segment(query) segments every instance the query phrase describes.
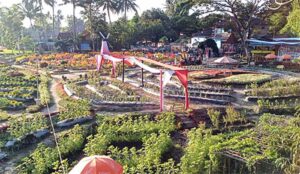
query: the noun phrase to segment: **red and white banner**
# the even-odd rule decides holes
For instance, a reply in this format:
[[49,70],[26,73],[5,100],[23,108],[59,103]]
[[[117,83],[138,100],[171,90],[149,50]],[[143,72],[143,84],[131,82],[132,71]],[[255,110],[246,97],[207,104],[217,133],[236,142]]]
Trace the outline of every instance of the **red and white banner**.
[[96,55],[97,67],[97,71],[100,71],[101,70],[102,62],[102,56],[100,55]]
[[170,81],[172,77],[175,72],[176,71],[171,71],[173,70],[169,71],[165,71],[163,77],[163,87],[165,87]]
[[[188,70],[178,67],[164,64],[160,62],[142,57],[124,57],[122,54],[121,56],[117,58],[110,55],[110,52],[106,41],[102,41],[101,55],[96,55],[97,61],[97,70],[99,71],[104,61],[104,59],[107,60],[111,61],[113,66],[112,69],[112,73],[113,77],[115,76],[116,66],[117,62],[121,62],[124,60],[126,64],[132,65],[136,65],[154,74],[160,74],[161,96],[162,97],[163,95],[163,87],[167,85],[167,84],[171,79],[173,74],[175,73],[175,74],[178,78],[184,87],[185,89],[185,106],[187,110],[189,108],[188,91]],[[154,64],[158,66],[163,67],[163,69],[167,69],[168,70],[156,69],[158,68],[153,68],[141,62],[142,61],[147,62],[151,64]],[[162,98],[161,104],[162,106],[163,100],[163,99]],[[163,73],[163,78],[162,76]]]

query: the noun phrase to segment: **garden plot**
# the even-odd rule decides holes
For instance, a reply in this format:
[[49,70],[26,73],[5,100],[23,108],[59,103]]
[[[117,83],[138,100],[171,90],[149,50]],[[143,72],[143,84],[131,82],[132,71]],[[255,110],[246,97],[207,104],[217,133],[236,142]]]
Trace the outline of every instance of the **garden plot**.
[[196,109],[188,111],[188,117],[179,117],[179,120],[180,118],[184,124],[186,121],[191,123],[191,125],[200,125],[205,124],[206,127],[212,130],[213,134],[222,133],[222,132],[239,131],[247,129],[254,127],[255,123],[251,121],[247,114],[247,111],[243,109],[236,109],[232,106],[227,106],[226,108],[222,107],[217,107],[219,108],[213,107],[209,106],[211,107],[207,108]]
[[294,79],[290,80],[286,79],[279,79],[264,84],[260,86],[256,84],[254,84],[250,85],[250,89],[246,94],[249,96],[248,99],[249,100],[268,99],[271,100],[282,99],[299,98],[300,96],[300,79]]
[[143,96],[138,95],[131,87],[116,80],[110,81],[103,81],[100,83],[96,83],[93,85],[84,85],[86,86],[77,85],[74,83],[69,84],[70,88],[74,91],[75,94],[81,98],[90,100],[91,103],[94,109],[99,110],[105,110],[116,111],[121,110],[125,111],[132,110],[155,109],[158,109],[158,105],[149,101],[149,99]]
[[34,98],[36,98],[37,88],[37,80],[35,76],[31,75],[26,75],[23,73],[19,72],[14,69],[2,65],[0,68],[0,109],[7,110],[21,110],[34,103]]
[[249,85],[253,83],[260,84],[267,82],[272,80],[273,77],[271,75],[263,74],[242,74],[238,75],[233,75],[225,78],[219,79],[203,80],[203,82],[210,84],[228,85],[236,86],[240,86]]
[[[199,102],[205,102],[224,105],[235,101],[235,99],[232,95],[232,90],[228,88],[209,87],[208,85],[198,85],[190,84],[188,88],[189,88],[189,97],[192,101]],[[164,89],[164,96],[168,98],[184,99],[185,97],[183,88],[179,85],[178,85],[176,81],[173,81],[173,83],[169,83]],[[160,86],[159,85],[159,81],[155,78],[151,78],[149,79],[145,79],[144,82],[144,86],[143,90],[154,95],[159,95]],[[138,83],[141,83],[141,79],[137,79]]]
[[232,132],[215,135],[210,132],[212,131],[202,128],[194,129],[188,133],[189,142],[187,148],[186,146],[185,154],[181,160],[183,173],[200,173],[204,171],[211,173],[218,173],[222,171],[228,171],[228,173],[249,173],[253,172],[258,173],[283,173],[283,171],[290,173],[299,173],[299,154],[298,150],[300,141],[299,136],[293,136],[296,135],[300,135],[299,120],[299,118],[295,118],[289,119],[285,117],[267,114],[266,114],[261,117],[257,126],[249,130],[245,130],[240,132]]
[[140,115],[132,116],[106,117],[102,118],[96,135],[90,138],[85,148],[86,155],[105,154],[109,155],[122,164],[126,173],[138,173],[142,172],[151,173],[159,171],[163,173],[178,173],[179,170],[172,158],[167,158],[167,154],[172,154],[172,149],[175,148],[170,135],[176,128],[174,114],[170,113],[166,113],[155,116],[157,117]]
[[300,104],[300,80],[298,79],[279,79],[264,84],[260,86],[255,84],[250,85],[250,90],[247,91],[246,94],[247,95],[246,100],[250,101],[254,101],[257,102],[258,106],[259,112],[268,112],[278,114],[292,114],[296,111],[296,107]]
[[[6,155],[4,162],[7,166],[11,166],[13,171],[19,173],[20,168],[14,166],[16,162],[20,163],[18,160],[26,155],[31,151],[37,152],[40,147],[41,143],[37,148],[36,145],[37,143],[42,142],[42,144],[46,143],[49,148],[54,147],[54,142],[53,138],[50,134],[50,125],[49,121],[47,117],[41,114],[25,115],[24,114],[20,117],[10,117],[7,122],[8,126],[8,130],[0,133],[0,143],[1,151],[5,153]],[[90,108],[88,102],[83,100],[75,101],[69,98],[64,98],[61,102],[62,109],[58,116],[52,118],[56,131],[57,135],[59,135],[59,141],[67,136],[71,134],[72,130],[67,132],[64,130],[71,128],[76,124],[83,125],[83,127],[92,126],[95,118],[90,116]],[[21,163],[29,159],[26,158],[25,157],[21,162]],[[45,159],[50,160],[48,155]],[[77,139],[73,139],[75,144]],[[53,152],[57,149],[53,148]],[[84,130],[82,133],[87,129],[85,127]],[[17,154],[17,157],[12,155]],[[63,148],[69,148],[64,146]],[[0,166],[0,172],[2,170]],[[37,149],[34,151],[35,147]],[[49,142],[51,142],[49,146]]]

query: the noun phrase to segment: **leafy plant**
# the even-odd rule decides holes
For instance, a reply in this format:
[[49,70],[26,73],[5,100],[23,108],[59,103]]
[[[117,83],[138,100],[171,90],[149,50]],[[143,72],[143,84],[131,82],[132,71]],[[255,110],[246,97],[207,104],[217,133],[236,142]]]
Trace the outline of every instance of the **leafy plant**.
[[9,121],[9,125],[8,132],[15,138],[23,137],[25,135],[32,132],[48,127],[46,118],[40,113],[36,114],[35,113],[32,117],[28,117],[24,114],[18,118],[14,117],[10,118]]
[[221,113],[221,112],[216,110],[212,108],[208,109],[207,108],[207,113],[210,118],[212,123],[214,127],[218,129],[219,128],[220,120],[219,121]]
[[237,121],[245,122],[246,120],[245,115],[243,113],[239,112],[236,110],[235,110],[233,106],[228,106],[226,109],[226,114],[223,118],[223,122],[224,120],[226,127],[228,124],[228,123],[232,124]]

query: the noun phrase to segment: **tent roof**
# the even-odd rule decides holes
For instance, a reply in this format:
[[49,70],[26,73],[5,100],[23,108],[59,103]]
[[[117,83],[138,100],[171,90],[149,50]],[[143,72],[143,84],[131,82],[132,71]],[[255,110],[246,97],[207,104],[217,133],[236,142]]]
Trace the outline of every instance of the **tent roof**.
[[164,68],[176,71],[180,70],[184,70],[188,71],[186,69],[170,65],[165,64],[151,59],[148,59],[143,57],[139,57],[136,59],[143,61],[153,64],[160,66]]
[[214,63],[223,64],[234,64],[238,63],[238,61],[229,57],[225,56],[223,57],[222,57],[214,61]]

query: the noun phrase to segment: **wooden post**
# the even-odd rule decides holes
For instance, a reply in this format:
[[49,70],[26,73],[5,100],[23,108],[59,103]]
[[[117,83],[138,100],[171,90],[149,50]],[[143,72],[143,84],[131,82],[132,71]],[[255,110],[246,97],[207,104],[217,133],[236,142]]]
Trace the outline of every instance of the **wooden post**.
[[162,74],[162,70],[160,70],[160,112],[164,111],[163,110],[163,104],[164,106],[163,101],[163,81]]
[[[142,81],[142,85],[140,86],[144,87],[144,71],[142,67],[142,76],[141,74]],[[143,61],[142,62],[143,64]]]
[[123,57],[122,68],[122,81],[124,84],[124,75],[125,77],[124,71],[125,73],[124,66],[124,59]]

